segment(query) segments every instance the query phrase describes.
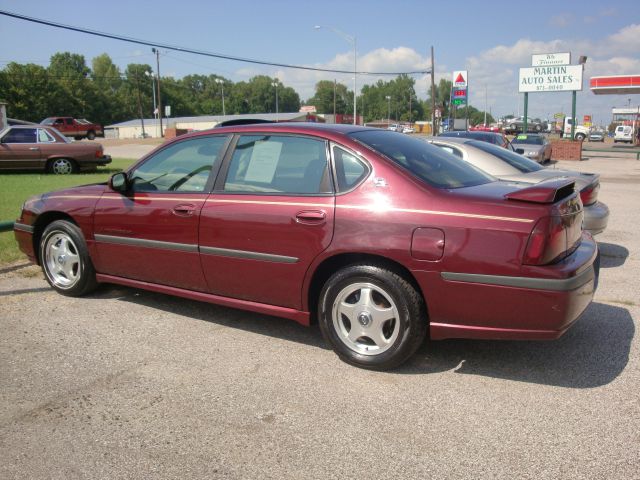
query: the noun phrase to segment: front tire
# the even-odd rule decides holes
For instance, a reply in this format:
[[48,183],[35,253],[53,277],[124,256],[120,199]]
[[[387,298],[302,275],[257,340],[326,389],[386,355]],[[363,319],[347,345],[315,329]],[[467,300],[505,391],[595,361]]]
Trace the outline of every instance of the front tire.
[[59,175],[66,175],[78,172],[78,168],[76,164],[73,160],[65,158],[57,158],[49,161],[47,170],[51,173]]
[[376,265],[356,264],[345,268],[337,272],[327,281],[320,294],[318,314],[320,327],[324,337],[331,345],[338,356],[347,363],[367,369],[384,370],[392,369],[406,361],[420,346],[424,340],[427,328],[427,315],[422,298],[413,285],[396,273]]
[[586,137],[585,135],[580,133],[575,135],[575,139],[578,141],[584,141]]
[[65,220],[59,220],[53,222],[46,227],[42,235],[39,246],[40,262],[47,281],[56,291],[67,296],[82,296],[95,289],[97,285],[95,270],[89,255],[85,240],[81,231],[75,224]]
[[94,131],[89,131],[86,136],[88,140],[94,140],[96,137],[96,135]]

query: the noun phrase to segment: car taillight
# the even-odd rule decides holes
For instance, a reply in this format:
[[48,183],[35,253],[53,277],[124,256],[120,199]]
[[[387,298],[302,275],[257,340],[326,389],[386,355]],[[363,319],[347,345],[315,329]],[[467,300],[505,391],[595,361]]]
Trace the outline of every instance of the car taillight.
[[95,155],[96,158],[100,158],[103,157],[103,152],[102,148],[96,150]]
[[537,222],[529,238],[525,252],[523,263],[529,265],[543,265],[551,263],[555,260],[559,259],[567,250],[567,242],[566,229],[562,217],[559,216],[543,217]]
[[594,183],[584,188],[580,193],[580,197],[583,205],[591,205],[597,201],[598,193],[600,186],[599,181],[598,183]]

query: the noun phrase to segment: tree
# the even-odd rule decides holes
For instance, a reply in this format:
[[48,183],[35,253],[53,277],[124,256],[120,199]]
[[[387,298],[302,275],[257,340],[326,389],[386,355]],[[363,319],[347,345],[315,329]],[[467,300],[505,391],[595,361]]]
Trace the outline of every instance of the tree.
[[7,102],[7,115],[12,118],[35,122],[39,122],[45,118],[52,115],[52,111],[50,107],[50,96],[55,96],[58,85],[51,82],[44,67],[33,64],[19,64],[11,61],[0,73],[0,91],[2,95],[2,100]]
[[352,92],[349,92],[346,85],[332,81],[322,80],[316,84],[314,96],[309,99],[305,104],[315,106],[318,113],[329,114],[334,114],[334,97],[335,99],[335,113],[342,114],[346,113],[347,109],[348,99],[353,99]]
[[86,66],[84,56],[67,52],[54,54],[50,59],[50,64],[47,70],[52,82],[58,85],[50,99],[50,107],[56,115],[79,117],[92,117],[94,112],[94,105],[93,100],[96,95],[96,90],[88,77],[91,70]]
[[363,85],[361,97],[359,97],[360,111],[364,118],[365,122],[376,120],[384,120],[408,122],[424,118],[424,105],[418,101],[415,92],[415,80],[407,75],[401,75],[387,82],[379,80],[373,85]]

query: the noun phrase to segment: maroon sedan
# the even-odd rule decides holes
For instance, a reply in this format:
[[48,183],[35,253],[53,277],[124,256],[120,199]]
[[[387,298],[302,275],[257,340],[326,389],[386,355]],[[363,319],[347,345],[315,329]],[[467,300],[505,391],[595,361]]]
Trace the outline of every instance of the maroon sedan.
[[431,338],[554,339],[562,335],[590,303],[598,278],[598,251],[591,235],[582,232],[583,209],[572,180],[552,180],[523,188],[521,184],[500,182],[452,155],[419,139],[393,132],[353,126],[296,123],[227,127],[179,137],[161,146],[128,170],[114,175],[108,184],[89,185],[45,194],[28,200],[14,228],[20,247],[32,261],[40,263],[51,286],[64,295],[78,296],[90,292],[100,282],[120,284],[292,319],[306,325],[317,320],[325,337],[343,361],[366,368],[385,369],[399,365],[413,354],[429,332]]
[[57,174],[68,174],[96,170],[97,166],[103,166],[111,163],[111,157],[104,154],[102,145],[98,143],[72,142],[53,127],[41,125],[10,126],[0,133],[0,169],[13,170],[37,170]]

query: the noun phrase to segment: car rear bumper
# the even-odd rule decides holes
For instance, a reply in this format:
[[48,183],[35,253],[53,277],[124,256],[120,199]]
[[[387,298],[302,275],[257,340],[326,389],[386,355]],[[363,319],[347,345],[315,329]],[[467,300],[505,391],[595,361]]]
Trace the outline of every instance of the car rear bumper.
[[431,339],[455,338],[541,340],[558,338],[575,322],[590,303],[596,288],[599,272],[599,256],[596,243],[590,235],[585,234],[577,251],[559,264],[552,266],[554,278],[504,276],[451,273],[414,272],[425,294],[429,313]]
[[95,170],[97,166],[105,166],[111,163],[112,159],[110,155],[104,155],[102,157],[90,160],[81,161],[79,164],[80,171],[84,171]]
[[606,229],[608,223],[609,213],[608,207],[603,203],[597,202],[584,208],[584,221],[583,228],[588,231],[593,235],[600,233]]

